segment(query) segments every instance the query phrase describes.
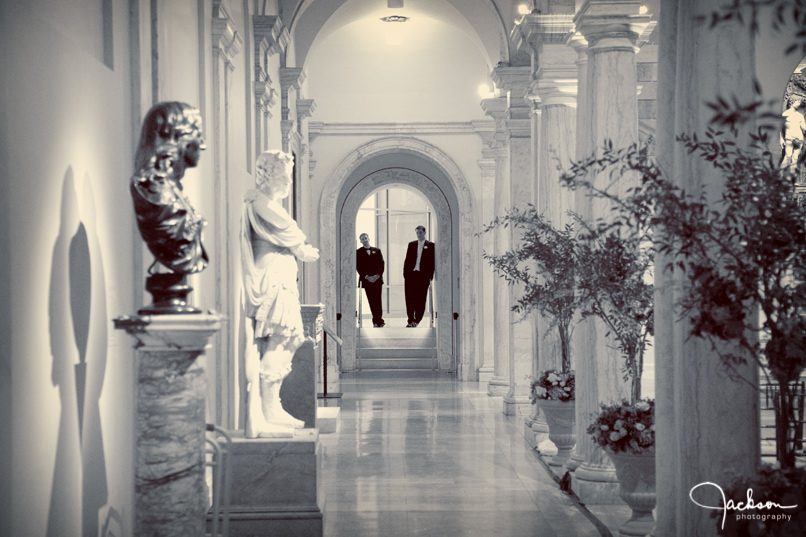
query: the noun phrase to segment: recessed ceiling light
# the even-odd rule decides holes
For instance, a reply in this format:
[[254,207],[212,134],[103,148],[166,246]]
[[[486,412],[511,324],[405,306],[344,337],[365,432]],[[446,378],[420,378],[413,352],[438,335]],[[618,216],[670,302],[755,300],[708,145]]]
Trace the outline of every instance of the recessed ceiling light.
[[397,15],[392,15],[390,16],[383,17],[379,20],[382,20],[384,22],[398,22],[400,23],[405,22],[409,20],[409,17]]

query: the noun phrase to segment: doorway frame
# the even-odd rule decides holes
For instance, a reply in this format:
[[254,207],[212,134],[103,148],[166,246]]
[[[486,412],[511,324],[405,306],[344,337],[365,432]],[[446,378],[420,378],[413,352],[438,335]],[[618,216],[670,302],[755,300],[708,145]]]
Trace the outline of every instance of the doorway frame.
[[[454,350],[452,311],[454,311],[456,288],[450,283],[458,280],[454,270],[452,241],[453,229],[450,205],[445,195],[432,179],[419,172],[404,168],[395,167],[377,170],[358,181],[345,197],[342,204],[338,224],[341,261],[339,304],[343,314],[341,327],[342,351],[341,371],[360,370],[360,361],[356,360],[356,342],[355,313],[357,309],[355,290],[357,286],[355,250],[356,219],[359,208],[367,197],[379,189],[397,186],[417,191],[430,203],[434,210],[439,239],[435,244],[436,250],[435,255],[436,267],[434,280],[437,339],[437,366],[440,371],[452,370]],[[392,267],[387,264],[386,271],[398,270],[402,273],[402,266]],[[409,240],[415,240],[413,228]]]
[[[416,138],[405,136],[391,136],[374,140],[357,147],[341,161],[323,188],[320,206],[320,296],[325,308],[324,321],[328,326],[339,329],[336,319],[336,313],[348,314],[341,310],[341,242],[335,224],[339,222],[346,197],[359,181],[374,171],[389,168],[404,168],[419,172],[429,178],[443,193],[449,205],[454,240],[451,255],[453,262],[454,310],[450,315],[456,339],[454,348],[459,377],[463,380],[477,380],[478,355],[480,331],[476,325],[477,315],[476,308],[479,303],[479,277],[481,242],[476,234],[480,217],[476,212],[473,194],[463,174],[452,158],[439,148]],[[355,347],[350,350],[341,347],[341,370],[349,371],[347,364],[355,362]],[[349,243],[352,249],[355,237],[351,237]],[[458,319],[453,321],[453,312],[458,313]]]

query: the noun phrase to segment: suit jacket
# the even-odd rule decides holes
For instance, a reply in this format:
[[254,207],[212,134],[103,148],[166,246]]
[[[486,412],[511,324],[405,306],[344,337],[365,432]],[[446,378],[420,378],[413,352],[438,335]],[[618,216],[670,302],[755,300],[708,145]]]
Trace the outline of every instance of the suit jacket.
[[356,250],[356,269],[360,277],[362,286],[371,283],[364,279],[366,276],[370,276],[378,274],[380,278],[373,283],[377,284],[382,284],[384,280],[382,276],[385,268],[385,264],[381,249],[374,247],[370,247],[370,254],[366,254],[366,249],[362,247]]
[[[435,267],[435,247],[434,243],[426,240],[424,245],[420,263],[420,274],[431,280],[433,278]],[[417,258],[418,240],[409,242],[403,268],[404,279],[411,275],[416,264]]]

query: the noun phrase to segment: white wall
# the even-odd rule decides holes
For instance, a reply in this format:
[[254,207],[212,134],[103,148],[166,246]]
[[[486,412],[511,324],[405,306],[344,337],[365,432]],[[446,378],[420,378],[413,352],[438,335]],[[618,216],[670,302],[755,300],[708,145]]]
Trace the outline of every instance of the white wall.
[[[110,319],[133,310],[134,221],[128,187],[133,155],[128,34],[128,1],[90,3],[65,0],[56,9],[49,1],[0,3],[0,67],[3,72],[0,105],[0,172],[3,199],[1,247],[6,265],[2,283],[3,313],[12,315],[0,329],[3,346],[3,445],[12,462],[3,464],[0,535],[94,535],[105,525],[118,534],[130,534],[133,496],[132,469],[132,392],[133,354],[129,337],[114,330]],[[86,363],[83,419],[79,422],[77,364]],[[104,7],[111,8],[111,25],[103,29]]]

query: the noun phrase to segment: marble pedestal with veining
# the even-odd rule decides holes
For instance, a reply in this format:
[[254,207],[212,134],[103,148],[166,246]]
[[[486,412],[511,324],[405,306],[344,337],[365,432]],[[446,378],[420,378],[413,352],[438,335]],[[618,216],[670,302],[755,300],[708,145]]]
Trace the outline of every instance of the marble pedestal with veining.
[[115,328],[125,330],[137,340],[136,397],[136,433],[134,534],[158,537],[203,537],[208,500],[204,472],[206,379],[197,359],[207,348],[209,339],[220,329],[221,316],[216,314],[167,314],[116,318]]
[[232,438],[232,484],[230,504],[230,537],[238,537],[273,535],[287,537],[321,537],[323,533],[323,495],[320,480],[322,473],[322,457],[319,447],[318,430],[305,428],[297,431],[292,439],[246,439],[241,432],[234,432]]

